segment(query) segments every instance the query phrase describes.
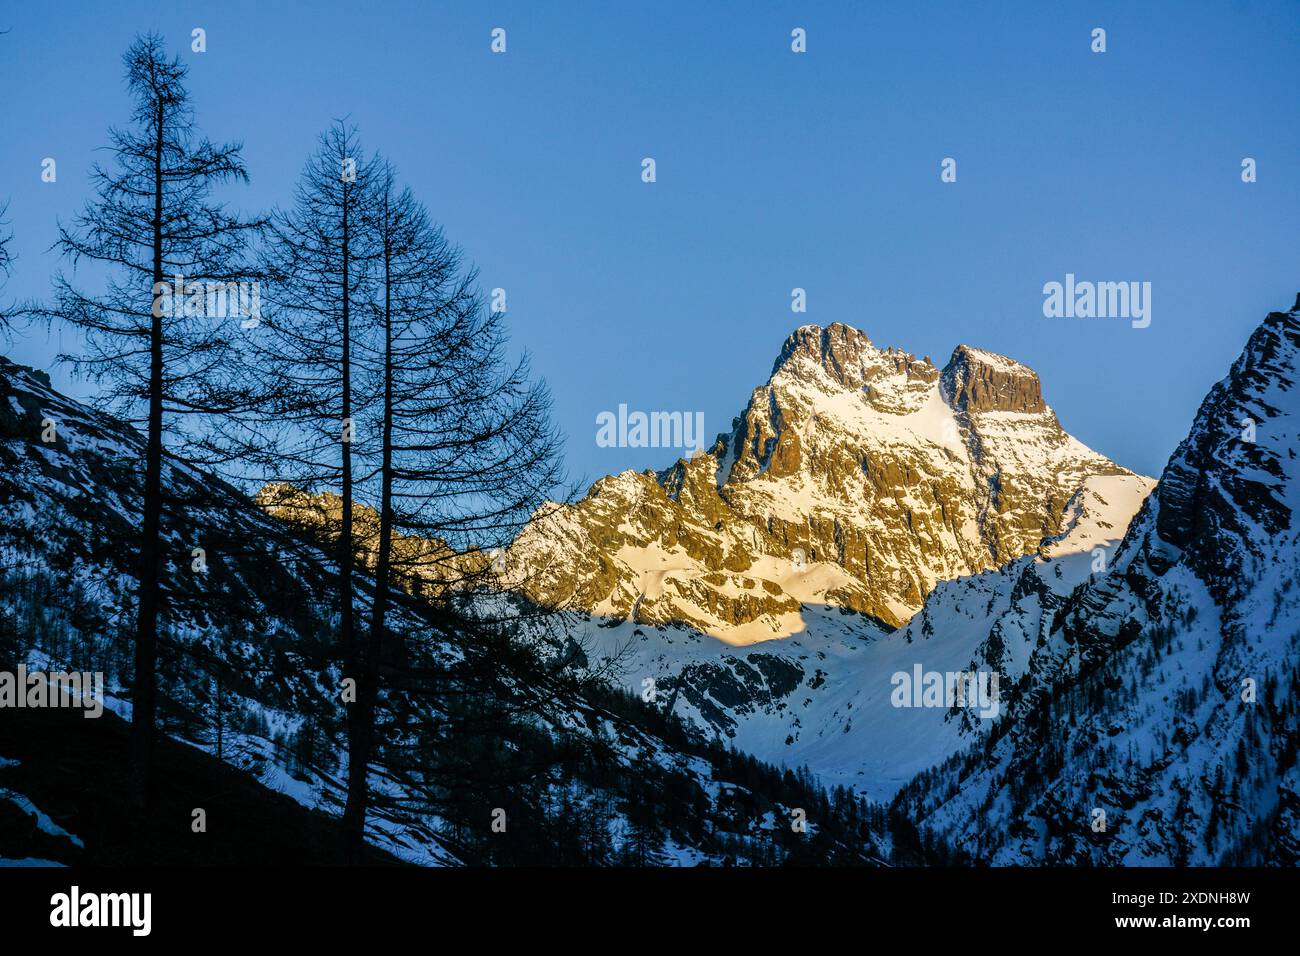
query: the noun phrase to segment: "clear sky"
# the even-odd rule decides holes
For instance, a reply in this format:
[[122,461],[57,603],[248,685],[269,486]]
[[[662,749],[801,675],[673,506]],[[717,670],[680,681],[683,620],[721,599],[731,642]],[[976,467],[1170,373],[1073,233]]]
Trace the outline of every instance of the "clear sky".
[[[596,447],[596,414],[617,409],[703,411],[709,435],[728,428],[796,325],[841,321],[942,364],[958,342],[1006,353],[1036,368],[1066,429],[1131,468],[1156,475],[1185,431],[1203,394],[1226,370],[1266,311],[1289,308],[1300,286],[1300,1],[1267,2],[781,3],[390,2],[386,0],[2,3],[0,49],[0,185],[19,259],[4,298],[46,294],[57,218],[68,219],[88,196],[87,171],[110,126],[128,118],[119,57],[137,31],[157,30],[191,65],[191,90],[202,130],[214,140],[243,139],[253,184],[228,196],[250,212],[285,203],[316,135],[337,116],[357,122],[367,146],[386,152],[435,217],[481,268],[484,287],[505,287],[513,346],[528,349],[553,391],[573,473],[593,478],[625,468],[665,467],[676,452]],[[1044,318],[1042,286],[1069,273],[1088,280],[1152,282],[1152,325],[1140,331],[1121,319]],[[47,367],[56,344],[32,337],[10,350],[18,361]],[[807,289],[807,314],[791,313],[791,288]],[[57,158],[57,183],[40,182],[42,158]],[[806,28],[808,53],[790,51],[792,28]],[[940,183],[940,162],[957,159],[957,183]],[[207,30],[207,53],[190,52],[192,28]],[[489,51],[492,28],[506,29],[507,53]],[[1092,28],[1107,30],[1107,52],[1090,52]],[[1241,182],[1242,158],[1257,160],[1258,182]],[[657,183],[641,182],[642,158],[657,160]]]

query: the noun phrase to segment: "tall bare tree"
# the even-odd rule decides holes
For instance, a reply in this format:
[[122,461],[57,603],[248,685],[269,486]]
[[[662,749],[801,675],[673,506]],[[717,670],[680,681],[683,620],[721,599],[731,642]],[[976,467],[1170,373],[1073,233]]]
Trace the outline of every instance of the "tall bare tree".
[[187,69],[178,58],[168,58],[159,35],[138,36],[123,57],[126,81],[134,106],[129,125],[109,131],[112,166],[94,165],[91,178],[96,196],[69,225],[60,224],[58,248],[75,266],[86,260],[103,266],[104,288],[100,294],[82,293],[61,270],[55,278],[55,315],[81,329],[84,346],[79,354],[59,356],[79,372],[108,387],[104,400],[124,417],[144,424],[147,438],[141,524],[133,705],[132,781],[134,798],[138,805],[148,804],[155,730],[157,645],[161,597],[164,434],[182,446],[195,432],[186,425],[196,416],[235,414],[257,400],[238,379],[237,353],[241,316],[212,316],[207,290],[215,286],[224,292],[249,276],[244,256],[250,233],[262,224],[233,214],[211,197],[215,187],[248,179],[238,143],[216,145],[199,135],[185,82]]
[[366,313],[357,313],[366,291],[373,252],[365,221],[370,200],[370,166],[362,152],[356,130],[341,120],[322,135],[299,180],[293,208],[274,215],[264,253],[269,309],[267,335],[260,340],[261,364],[278,399],[263,409],[263,416],[251,427],[260,432],[248,446],[248,462],[259,460],[255,447],[269,429],[277,432],[269,455],[260,456],[265,474],[308,491],[339,489],[342,514],[320,516],[329,522],[338,566],[339,642],[347,660],[356,658],[353,581],[355,566],[354,514],[355,446],[367,440],[358,423],[356,352],[359,339],[367,333]]
[[[267,401],[249,415],[223,421],[209,438],[209,451],[236,463],[244,478],[264,485],[258,496],[262,504],[293,523],[310,527],[332,551],[337,573],[330,597],[337,610],[337,642],[344,677],[358,682],[358,694],[365,690],[365,638],[358,634],[356,580],[359,569],[356,500],[357,472],[363,461],[360,450],[375,441],[362,407],[375,399],[359,357],[374,353],[377,326],[374,312],[368,306],[377,246],[374,235],[372,164],[363,153],[355,126],[339,120],[321,135],[300,176],[291,207],[273,214],[261,251],[260,266],[265,280],[266,319],[257,333],[254,359],[244,372]],[[348,709],[348,753],[365,749],[358,739],[360,703]],[[346,820],[351,821],[355,810],[350,787]]]
[[373,197],[366,226],[372,235],[375,258],[370,303],[376,335],[365,337],[357,357],[375,401],[362,412],[377,438],[369,453],[362,492],[380,514],[375,557],[375,588],[368,639],[360,654],[360,682],[352,723],[348,800],[343,823],[350,847],[361,845],[369,797],[368,770],[374,751],[374,723],[390,600],[395,590],[416,591],[447,614],[456,605],[452,598],[494,579],[484,550],[510,541],[562,478],[559,438],[550,420],[550,400],[544,385],[532,383],[526,358],[507,363],[501,313],[488,310],[476,287],[477,277],[408,189],[398,188],[391,165],[377,161],[373,171]]

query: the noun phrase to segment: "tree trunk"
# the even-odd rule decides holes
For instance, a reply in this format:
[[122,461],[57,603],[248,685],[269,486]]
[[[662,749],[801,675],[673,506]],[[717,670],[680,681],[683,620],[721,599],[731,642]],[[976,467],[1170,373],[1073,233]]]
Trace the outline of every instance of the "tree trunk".
[[345,811],[345,836],[350,863],[359,863],[364,842],[364,827],[368,804],[367,768],[373,752],[374,728],[381,658],[391,570],[392,508],[392,456],[393,372],[390,252],[385,239],[385,325],[384,394],[381,458],[381,491],[380,524],[375,577],[375,590],[369,634],[362,656],[362,677],[354,707],[355,725],[352,742],[355,749],[350,752],[348,805]]
[[[356,681],[356,701],[349,705],[347,714],[348,758],[347,796],[342,821],[345,854],[350,863],[358,862],[364,838],[369,754],[366,709],[372,708],[365,656],[354,633],[352,568],[353,562],[353,537],[352,532],[353,490],[350,439],[342,441],[341,521],[339,552],[341,617],[340,636],[348,664],[347,675]],[[350,291],[350,235],[348,183],[343,183],[342,238],[342,325],[341,362],[345,439],[355,436],[355,427],[348,436],[351,414]]]
[[[141,540],[132,718],[132,790],[135,804],[142,809],[149,805],[156,716],[157,625],[159,612],[163,381],[163,323],[158,308],[151,310],[150,347],[150,373],[145,481]],[[162,248],[164,107],[159,105],[156,118],[155,185],[153,228],[153,292],[163,280],[163,255]]]

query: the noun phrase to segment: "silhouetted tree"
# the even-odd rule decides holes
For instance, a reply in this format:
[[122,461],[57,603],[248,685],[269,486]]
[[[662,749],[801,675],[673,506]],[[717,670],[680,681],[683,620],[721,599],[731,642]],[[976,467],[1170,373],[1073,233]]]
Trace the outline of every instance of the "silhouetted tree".
[[297,489],[339,491],[340,514],[317,514],[336,546],[340,643],[349,661],[356,656],[353,592],[355,447],[365,438],[357,426],[357,373],[354,352],[367,330],[359,305],[364,301],[371,245],[365,222],[370,195],[370,166],[362,152],[355,128],[341,121],[322,134],[299,179],[293,208],[273,215],[262,262],[267,281],[267,333],[259,337],[259,373],[266,383],[262,391],[275,396],[255,417],[245,419],[244,442],[237,442],[247,464],[262,463],[264,475],[293,483]]
[[12,240],[12,234],[5,231],[8,222],[4,219],[8,209],[8,203],[0,204],[0,289],[11,273],[13,259],[9,244]]
[[[187,69],[178,58],[167,59],[160,36],[138,36],[124,55],[126,81],[135,106],[128,127],[110,129],[111,169],[96,164],[90,175],[96,196],[68,226],[60,225],[58,248],[75,265],[86,259],[106,268],[105,289],[98,295],[83,293],[61,272],[55,277],[55,307],[43,311],[78,327],[84,347],[78,355],[59,357],[93,380],[109,386],[103,398],[121,416],[144,424],[146,430],[133,693],[133,791],[138,805],[148,803],[157,702],[156,675],[161,589],[164,433],[179,447],[189,447],[196,430],[187,425],[195,416],[234,415],[257,401],[238,374],[237,350],[241,316],[212,316],[215,286],[223,312],[235,285],[249,275],[244,259],[247,241],[260,222],[243,220],[210,199],[214,186],[248,179],[238,144],[216,145],[199,136],[185,83]],[[252,294],[236,301],[256,304]]]
[[[357,634],[356,584],[358,540],[355,504],[359,448],[371,439],[360,418],[365,402],[374,400],[358,356],[373,355],[374,315],[366,306],[374,254],[371,165],[361,148],[356,128],[340,120],[321,135],[300,176],[292,206],[271,216],[259,267],[265,279],[265,320],[256,337],[252,360],[244,373],[264,399],[260,406],[237,420],[225,420],[208,438],[209,452],[234,466],[245,481],[264,485],[258,497],[262,504],[293,523],[309,526],[333,553],[337,574],[331,599],[338,612],[337,642],[345,677],[357,681],[358,696],[366,692],[365,641]],[[354,705],[348,711],[349,755],[349,792],[365,777],[366,747],[357,738],[362,718]],[[344,829],[359,834],[355,798],[349,795]]]
[[[351,759],[344,825],[350,844],[360,845],[367,804],[366,772],[373,753],[374,721],[389,604],[394,589],[419,581],[424,602],[435,604],[444,618],[459,618],[457,597],[494,579],[483,545],[508,543],[561,480],[559,439],[550,421],[550,401],[545,388],[530,381],[526,359],[510,365],[504,361],[504,332],[499,313],[489,311],[475,287],[476,275],[408,190],[398,188],[391,165],[376,161],[371,172],[372,193],[364,226],[373,256],[370,308],[375,333],[361,338],[355,358],[375,401],[358,410],[367,432],[378,437],[367,449],[369,469],[361,490],[380,514],[375,557],[375,588],[368,639],[358,647],[358,693],[350,724]],[[471,640],[482,622],[466,616],[453,627],[462,641]],[[508,665],[511,654],[491,658],[494,665]],[[393,544],[398,533],[404,536],[400,550]]]

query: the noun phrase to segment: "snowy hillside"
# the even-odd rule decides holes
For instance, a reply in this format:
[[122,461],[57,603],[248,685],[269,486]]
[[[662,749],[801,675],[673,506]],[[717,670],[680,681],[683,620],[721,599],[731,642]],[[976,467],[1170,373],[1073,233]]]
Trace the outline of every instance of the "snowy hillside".
[[810,600],[801,605],[800,630],[786,638],[755,645],[734,644],[680,625],[658,625],[578,615],[572,628],[587,627],[587,645],[618,659],[627,689],[639,693],[653,685],[659,705],[769,762],[807,766],[828,784],[848,786],[874,800],[887,800],[913,776],[968,745],[991,725],[945,708],[896,708],[891,702],[891,676],[919,664],[927,671],[998,670],[1003,700],[1015,699],[1015,683],[1025,675],[1031,655],[1045,655],[1050,624],[1072,589],[1091,574],[1100,547],[1103,561],[1116,548],[1131,515],[1136,513],[1154,482],[1137,475],[1091,477],[1070,505],[1066,532],[1045,540],[1037,551],[998,569],[940,584],[911,623],[890,633],[864,617]]
[[911,783],[898,802],[932,833],[951,840],[971,856],[995,863],[1210,864],[1300,861],[1300,775],[1296,762],[1300,723],[1296,692],[1300,685],[1300,536],[1295,517],[1300,501],[1300,466],[1296,451],[1300,425],[1300,312],[1272,313],[1254,333],[1230,371],[1203,401],[1190,430],[1104,573],[1087,580],[1069,599],[1027,663],[1027,692],[989,746],[962,755]]
[[[393,626],[416,680],[401,683],[394,674],[382,698],[369,840],[396,858],[419,864],[542,862],[572,863],[881,862],[891,854],[882,811],[850,798],[832,799],[807,778],[797,779],[705,742],[633,698],[556,661],[554,627],[528,644],[492,628],[450,627],[439,613],[413,596],[399,596]],[[332,563],[313,542],[296,536],[231,486],[169,459],[164,468],[165,589],[159,675],[160,727],[168,736],[235,768],[265,788],[329,816],[339,813],[347,765],[336,613],[320,596],[331,592]],[[58,394],[44,374],[0,359],[0,669],[102,671],[109,711],[130,716],[134,602],[143,440],[133,429]],[[82,813],[86,803],[59,786],[79,783],[59,768],[84,765],[122,733],[73,716],[72,733],[51,731],[49,745],[26,746],[35,725],[6,715],[0,779],[0,811],[0,858],[28,858],[6,852],[6,845],[30,846],[29,819],[49,838],[59,826],[76,838],[42,842],[61,860],[111,860],[116,834],[96,823],[96,843],[54,807]],[[288,813],[241,784],[241,813],[274,812],[281,825],[322,828],[315,816]],[[358,610],[368,613],[370,582],[358,575]],[[808,819],[807,831],[794,831],[788,823],[795,808]],[[249,842],[234,861],[257,862],[257,845]],[[468,768],[491,767],[491,775],[471,774],[472,786],[460,782]],[[509,667],[501,667],[497,643],[508,638]],[[501,835],[491,827],[499,810],[511,821]],[[249,832],[272,832],[266,820],[250,823]],[[96,737],[77,735],[81,723],[95,726]],[[163,804],[184,799],[166,791]]]

